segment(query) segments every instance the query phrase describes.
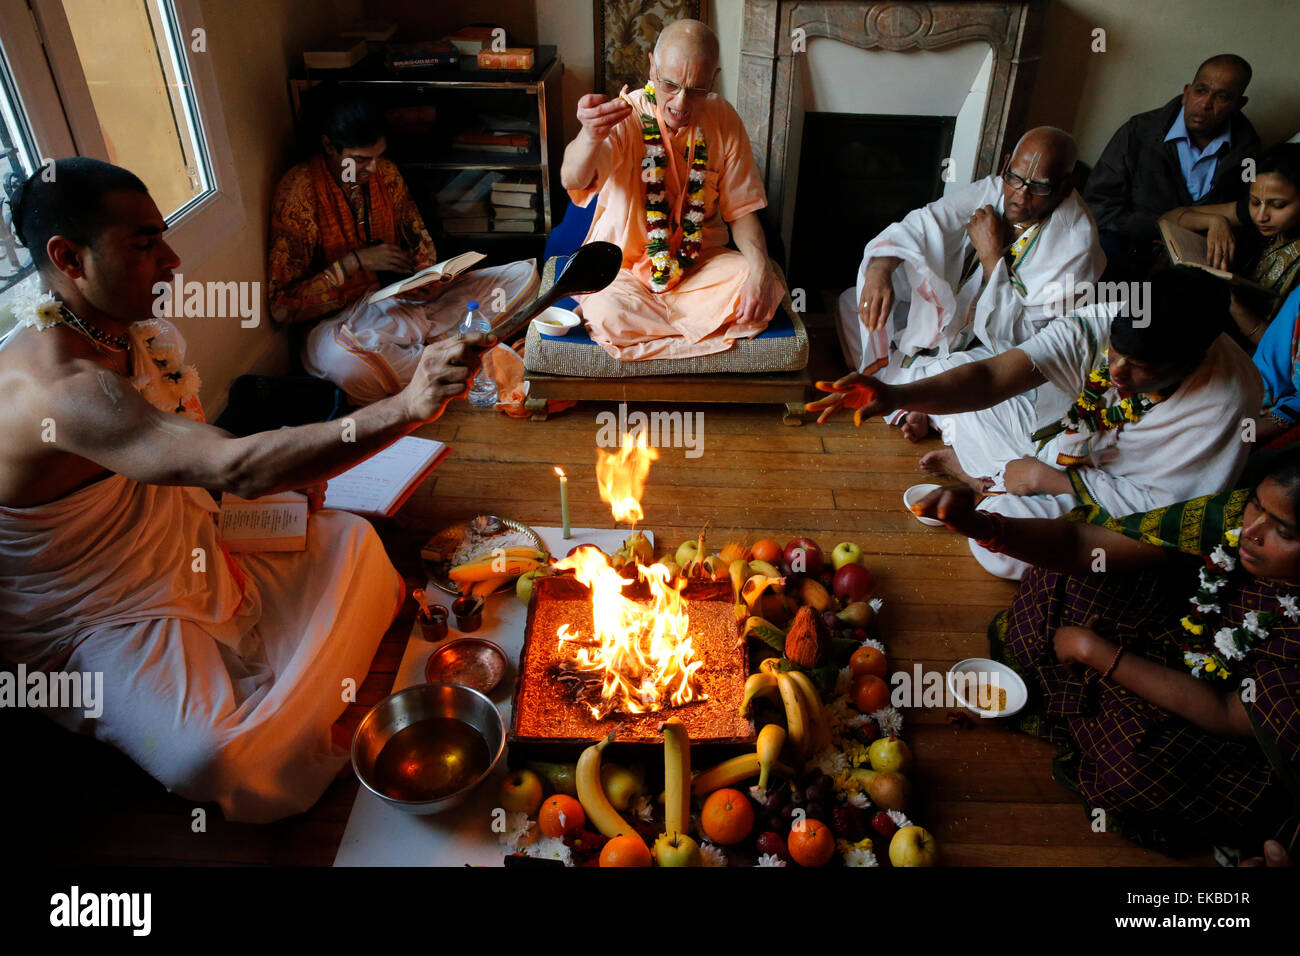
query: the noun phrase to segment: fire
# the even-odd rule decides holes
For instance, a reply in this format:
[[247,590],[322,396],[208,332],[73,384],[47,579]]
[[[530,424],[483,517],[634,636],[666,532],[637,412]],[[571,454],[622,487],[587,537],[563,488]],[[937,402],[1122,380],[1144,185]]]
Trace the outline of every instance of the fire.
[[610,504],[615,521],[627,521],[634,525],[645,517],[640,502],[651,463],[659,458],[658,450],[647,446],[646,430],[639,430],[634,441],[631,433],[625,433],[619,453],[609,453],[597,449],[597,483],[601,500]]
[[698,686],[697,673],[703,662],[696,659],[689,632],[689,616],[680,589],[683,585],[669,580],[669,571],[663,564],[637,565],[641,579],[649,583],[650,601],[632,601],[621,592],[631,583],[610,566],[602,551],[586,545],[555,565],[558,570],[574,569],[576,579],[591,589],[593,634],[590,638],[571,632],[566,624],[557,631],[561,651],[572,655],[565,665],[565,670],[601,679],[599,702],[587,704],[595,718],[602,719],[614,710],[636,715],[707,699]]

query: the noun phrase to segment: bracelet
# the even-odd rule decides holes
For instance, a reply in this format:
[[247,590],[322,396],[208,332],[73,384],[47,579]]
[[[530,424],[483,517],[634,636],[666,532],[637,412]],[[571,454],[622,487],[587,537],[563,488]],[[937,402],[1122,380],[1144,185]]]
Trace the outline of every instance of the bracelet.
[[1004,516],[995,512],[988,512],[986,515],[992,527],[990,535],[983,539],[975,539],[977,545],[992,553],[1000,553],[1004,551],[1006,544],[1006,522]]
[[1256,324],[1249,332],[1244,333],[1247,338],[1252,338],[1259,330],[1267,325],[1265,321],[1261,319]]
[[1109,665],[1101,674],[1101,679],[1106,679],[1110,677],[1116,668],[1120,658],[1125,649],[1122,645],[1117,648],[1116,652]]

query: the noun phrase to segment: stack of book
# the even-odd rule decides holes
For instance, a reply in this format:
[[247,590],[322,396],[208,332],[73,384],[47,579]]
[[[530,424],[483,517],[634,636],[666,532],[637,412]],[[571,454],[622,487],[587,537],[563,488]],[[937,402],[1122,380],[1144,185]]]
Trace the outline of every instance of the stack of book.
[[454,150],[497,153],[510,156],[527,155],[533,146],[533,137],[529,133],[521,132],[482,130],[467,130],[456,133],[452,138],[451,145]]
[[490,231],[490,208],[489,197],[494,186],[505,177],[500,171],[468,169],[459,172],[433,196],[443,231],[448,234],[486,233]]
[[539,200],[539,185],[534,182],[515,182],[497,181],[492,187],[490,195],[492,231],[531,233],[538,231]]

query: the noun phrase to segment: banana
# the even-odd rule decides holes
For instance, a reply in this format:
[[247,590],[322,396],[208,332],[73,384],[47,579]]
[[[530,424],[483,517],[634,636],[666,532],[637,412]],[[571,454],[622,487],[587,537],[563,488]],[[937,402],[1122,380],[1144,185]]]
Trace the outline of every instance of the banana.
[[741,594],[750,615],[756,614],[759,600],[764,590],[769,586],[783,585],[785,579],[781,577],[771,577],[760,574],[756,574],[745,581],[742,588]]
[[690,743],[686,727],[679,718],[673,717],[660,725],[664,736],[665,786],[665,831],[671,838],[678,834],[688,835],[691,793],[687,783],[690,779]]
[[802,696],[805,714],[809,727],[809,744],[811,752],[815,753],[830,745],[830,735],[823,716],[820,695],[809,677],[801,671],[791,670],[789,676]]
[[468,589],[468,593],[472,596],[488,596],[495,592],[497,588],[506,582],[512,580],[511,576],[504,575],[500,575],[474,582]]
[[804,760],[810,753],[809,727],[802,695],[789,673],[785,672],[777,675],[778,684],[787,719],[788,736],[800,761]]
[[751,575],[747,561],[737,560],[731,563],[729,567],[729,573],[733,589],[733,602],[735,606],[735,615],[738,621],[743,621],[748,614],[748,610],[746,604],[742,598],[742,591],[744,583]]
[[787,739],[787,733],[779,724],[771,723],[764,726],[757,737],[756,754],[759,760],[760,772],[758,787],[766,792],[771,768],[778,763],[780,752]]
[[[758,753],[752,752],[728,760],[695,777],[691,786],[692,793],[697,797],[702,798],[717,790],[750,778],[761,773],[761,769]],[[773,763],[773,767],[781,773],[789,775],[794,772],[783,764]]]
[[779,668],[781,659],[777,657],[770,657],[760,661],[760,672],[769,674],[774,678],[780,673]]
[[612,730],[603,740],[585,749],[578,760],[576,771],[576,786],[578,798],[589,820],[604,836],[611,838],[624,834],[631,834],[635,832],[609,800],[603,789],[600,773],[603,749],[613,741],[615,734]]
[[751,675],[747,680],[745,687],[744,698],[739,710],[742,715],[747,715],[751,702],[755,697],[764,696],[774,697],[779,695],[779,687],[776,679],[773,675],[763,672]]
[[749,563],[751,571],[757,574],[772,578],[780,578],[782,582],[773,586],[777,594],[783,592],[784,579],[778,569],[768,562],[757,560],[751,560]]
[[543,566],[541,558],[506,554],[498,557],[491,557],[453,567],[448,572],[448,576],[458,583],[483,581],[490,578],[503,576],[514,577]]

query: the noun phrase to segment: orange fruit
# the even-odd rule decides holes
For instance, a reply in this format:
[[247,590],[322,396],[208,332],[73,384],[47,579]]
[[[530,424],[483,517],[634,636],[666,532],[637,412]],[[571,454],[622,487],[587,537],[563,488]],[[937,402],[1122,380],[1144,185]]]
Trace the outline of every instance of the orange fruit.
[[573,797],[562,794],[555,794],[545,800],[538,813],[538,825],[544,837],[559,838],[582,829],[586,821],[585,813],[579,801]]
[[881,677],[871,674],[862,674],[854,679],[850,695],[855,708],[864,713],[871,713],[882,709],[888,705],[890,700],[890,692],[889,687]]
[[835,853],[835,840],[830,828],[820,821],[808,818],[792,827],[787,843],[789,855],[798,865],[805,867],[819,867],[828,863]]
[[724,788],[709,795],[703,806],[701,816],[701,828],[709,839],[720,845],[733,845],[745,839],[752,830],[754,822],[754,810],[747,796],[734,789]]
[[652,867],[651,851],[637,835],[625,834],[610,839],[602,849],[599,858],[599,867]]
[[873,675],[882,679],[886,679],[888,672],[888,665],[884,654],[879,649],[865,645],[853,652],[849,664],[851,671],[855,678],[862,675]]
[[761,539],[752,546],[751,551],[753,559],[763,561],[770,564],[775,564],[783,557],[783,549],[777,542],[771,539]]

